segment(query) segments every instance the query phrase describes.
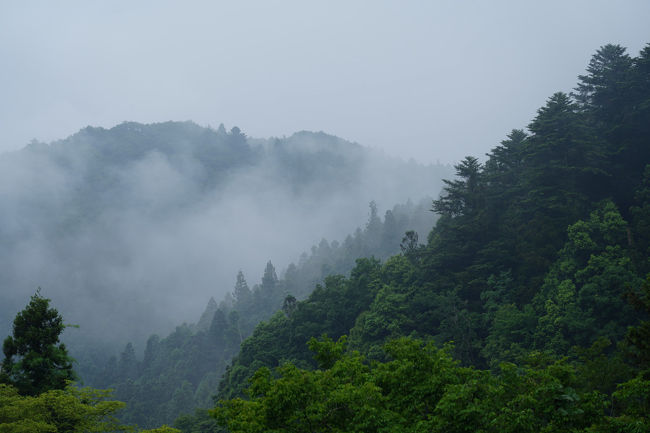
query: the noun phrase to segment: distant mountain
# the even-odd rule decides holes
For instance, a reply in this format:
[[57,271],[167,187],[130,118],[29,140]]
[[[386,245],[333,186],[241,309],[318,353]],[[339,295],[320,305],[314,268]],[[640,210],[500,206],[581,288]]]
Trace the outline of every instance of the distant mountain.
[[230,290],[234,276],[241,268],[249,278],[256,279],[263,264],[271,258],[281,271],[304,250],[324,238],[340,239],[368,218],[368,203],[373,199],[384,209],[406,200],[438,195],[442,178],[450,175],[451,166],[425,166],[392,158],[329,134],[302,131],[284,138],[250,139],[238,127],[211,129],[188,122],[169,122],[146,125],[127,121],[110,129],[87,127],[65,139],[46,144],[34,141],[21,150],[0,156],[0,335],[9,334],[10,320],[39,285],[67,320],[81,328],[65,331],[70,344],[114,349],[130,339],[141,352],[145,338],[153,332],[166,333],[180,322],[197,318],[211,295],[219,298]]

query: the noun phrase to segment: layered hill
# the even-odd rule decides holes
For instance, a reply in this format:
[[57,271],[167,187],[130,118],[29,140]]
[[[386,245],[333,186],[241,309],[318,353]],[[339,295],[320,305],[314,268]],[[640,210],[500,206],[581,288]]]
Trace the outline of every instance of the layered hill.
[[10,320],[39,285],[71,324],[81,325],[65,334],[71,345],[122,347],[125,341],[133,341],[141,351],[150,333],[167,333],[180,322],[196,320],[210,296],[220,297],[231,290],[237,272],[241,270],[252,280],[258,280],[265,263],[272,258],[279,272],[311,245],[323,239],[341,239],[367,220],[369,202],[374,199],[383,210],[411,198],[416,201],[438,191],[449,168],[444,166],[425,166],[401,161],[324,133],[300,132],[285,138],[251,139],[236,127],[211,129],[188,122],[168,122],[148,125],[126,122],[109,129],[88,127],[65,139],[47,144],[34,141],[19,151],[0,155],[0,305],[1,329],[9,333]]
[[[445,180],[445,189],[432,208],[441,216],[424,244],[407,242],[402,252],[382,263],[373,259],[360,260],[349,276],[331,276],[307,298],[259,325],[245,342],[220,383],[214,415],[228,431],[306,431],[313,430],[368,431],[483,431],[616,432],[648,429],[650,354],[647,341],[650,336],[650,141],[650,45],[633,59],[620,46],[606,45],[595,54],[573,94],[553,94],[525,130],[516,129],[491,150],[485,163],[470,155],[455,166],[456,178]],[[204,411],[178,420],[177,425],[187,432],[222,431]]]

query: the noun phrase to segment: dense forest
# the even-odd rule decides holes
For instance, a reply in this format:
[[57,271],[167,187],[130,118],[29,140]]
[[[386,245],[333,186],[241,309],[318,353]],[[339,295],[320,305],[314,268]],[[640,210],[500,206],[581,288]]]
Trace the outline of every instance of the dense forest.
[[[383,210],[411,199],[415,202],[437,193],[452,166],[419,164],[388,157],[377,151],[323,133],[302,131],[287,137],[260,139],[248,137],[238,128],[205,127],[189,122],[167,122],[146,125],[129,121],[111,128],[88,127],[65,139],[46,144],[35,141],[19,151],[0,154],[0,286],[0,334],[10,332],[10,320],[39,285],[70,323],[79,324],[80,328],[62,335],[76,358],[85,363],[122,348],[130,340],[142,354],[147,337],[153,333],[168,334],[180,323],[196,320],[208,299],[231,291],[233,278],[240,268],[249,279],[257,280],[269,259],[282,270],[308,248],[323,238],[341,241],[367,218],[368,203],[374,199]],[[405,195],[407,185],[417,185]]]
[[105,365],[83,365],[80,372],[86,383],[95,387],[115,389],[114,397],[128,404],[120,414],[121,421],[150,427],[164,423],[170,424],[180,415],[193,412],[195,408],[210,406],[221,377],[232,357],[238,353],[243,340],[251,334],[258,323],[269,318],[278,310],[289,315],[299,300],[306,298],[314,287],[321,283],[331,274],[348,274],[355,265],[355,258],[373,254],[382,260],[400,252],[401,234],[410,230],[415,237],[418,230],[426,233],[432,225],[428,202],[424,201],[417,205],[409,202],[386,211],[383,220],[379,217],[375,202],[370,203],[369,216],[365,227],[357,229],[342,242],[322,240],[318,245],[311,248],[310,254],[303,254],[297,264],[290,264],[284,273],[284,278],[279,278],[271,261],[267,263],[260,283],[249,286],[242,271],[233,278],[233,288],[218,302],[211,298],[196,324],[183,324],[165,338],[153,334],[147,341],[143,358],[139,361],[132,343],[128,343],[120,355],[111,357]]
[[[444,181],[443,193],[429,205],[431,222],[438,218],[426,239],[387,228],[409,226],[392,221],[413,213],[391,210],[381,221],[373,202],[367,225],[340,245],[324,241],[280,279],[269,261],[260,283],[250,288],[243,273],[237,274],[232,292],[218,303],[211,300],[197,324],[180,327],[166,338],[149,337],[144,361],[137,361],[132,344],[100,375],[102,386],[117,385],[117,391],[127,402],[126,414],[143,414],[142,426],[157,426],[168,420],[137,405],[147,401],[143,393],[168,398],[166,380],[174,381],[172,398],[157,407],[181,413],[214,396],[210,405],[178,417],[173,426],[184,433],[218,432],[650,432],[650,164],[650,44],[633,58],[619,45],[605,45],[596,52],[573,92],[552,94],[525,130],[515,129],[483,158],[468,156],[456,165],[456,177]],[[66,405],[93,402],[58,382],[36,393],[22,387],[20,369],[6,363],[0,397],[16,407],[56,392],[74,396]],[[0,426],[16,421],[16,411],[0,410]],[[393,247],[399,238],[399,253],[383,247],[381,239],[390,237]],[[5,339],[5,357],[11,361],[16,343]],[[198,377],[174,376],[174,371],[196,372]],[[350,250],[357,237],[367,246]],[[212,365],[204,369],[193,364],[205,361]],[[200,359],[209,349],[220,352]]]
[[469,156],[456,165],[456,178],[446,181],[444,191],[431,207],[441,217],[424,244],[406,242],[402,253],[383,261],[361,258],[348,277],[332,275],[305,300],[259,325],[243,345],[218,387],[216,410],[178,419],[177,424],[185,432],[214,431],[208,413],[231,431],[600,431],[647,431],[650,427],[648,328],[650,249],[650,45],[633,59],[620,46],[608,45],[597,50],[573,94],[554,93],[525,130],[514,130],[481,161]]

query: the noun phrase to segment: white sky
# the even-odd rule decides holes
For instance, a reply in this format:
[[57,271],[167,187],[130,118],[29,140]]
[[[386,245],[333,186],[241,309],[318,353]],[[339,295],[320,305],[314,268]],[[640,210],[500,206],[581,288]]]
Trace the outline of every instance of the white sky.
[[321,130],[367,146],[384,149],[386,153],[425,162],[453,162],[468,154],[482,156],[512,129],[525,127],[554,91],[570,91],[600,45],[619,42],[634,56],[650,39],[650,1],[553,0],[537,1],[272,1],[18,1],[0,0],[0,151],[19,149],[33,138],[44,141],[63,138],[88,125],[110,127],[127,119],[144,123],[171,120],[193,120],[202,125],[238,126],[251,137],[285,136],[299,130]]

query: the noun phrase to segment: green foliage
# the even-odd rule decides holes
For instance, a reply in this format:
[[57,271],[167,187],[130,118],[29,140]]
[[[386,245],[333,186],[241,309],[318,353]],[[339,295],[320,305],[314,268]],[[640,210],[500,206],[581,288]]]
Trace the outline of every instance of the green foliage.
[[[410,228],[395,207],[381,222],[375,204],[371,202],[368,223],[340,244],[323,241],[278,279],[270,262],[262,282],[246,292],[243,275],[238,276],[235,293],[220,303],[206,337],[189,326],[152,347],[147,365],[139,369],[146,374],[126,385],[134,403],[147,400],[138,389],[153,396],[173,392],[174,405],[158,402],[167,412],[189,407],[190,389],[196,389],[200,377],[190,380],[187,371],[204,371],[193,354],[218,348],[236,356],[227,368],[218,389],[220,404],[212,414],[231,431],[516,432],[581,432],[648,431],[647,321],[626,302],[626,297],[642,308],[648,299],[643,281],[650,269],[649,190],[650,130],[649,46],[632,59],[618,46],[604,46],[596,53],[575,94],[554,93],[540,109],[526,131],[515,129],[487,155],[485,163],[469,156],[456,165],[456,178],[447,181],[440,197],[431,205],[440,218],[422,246],[416,232],[408,232],[398,247],[397,239]],[[203,412],[180,418],[176,425],[186,432],[217,430]],[[314,160],[295,156],[288,163],[324,171]],[[277,151],[290,156],[287,142],[277,142]],[[204,397],[213,382],[205,382],[201,391]],[[365,259],[354,259],[375,254],[383,260]],[[152,370],[157,361],[166,367]]]
[[30,302],[25,309],[18,313],[13,323],[13,335],[6,338],[3,344],[4,359],[0,373],[0,383],[6,383],[15,386],[22,395],[34,396],[50,390],[63,389],[75,377],[72,368],[72,360],[68,355],[65,345],[59,342],[60,335],[65,327],[62,318],[56,309],[50,308],[49,304],[50,300],[41,296],[40,289],[31,298]]
[[[122,420],[148,426],[172,421],[183,414],[183,431],[193,430],[191,413],[197,408],[211,405],[213,395],[218,392],[222,398],[239,395],[254,371],[262,365],[276,366],[288,358],[305,365],[315,365],[306,345],[311,337],[326,333],[337,338],[351,329],[358,314],[371,302],[375,288],[367,285],[378,278],[379,263],[374,260],[363,260],[355,264],[354,255],[373,249],[379,254],[390,255],[398,252],[399,242],[389,245],[382,242],[398,239],[401,231],[413,224],[423,226],[418,220],[424,215],[432,223],[424,202],[416,206],[411,203],[394,207],[387,222],[381,220],[371,206],[368,224],[355,239],[356,246],[324,241],[312,248],[312,254],[287,270],[283,279],[278,278],[272,263],[267,263],[262,281],[250,289],[242,272],[238,272],[232,294],[218,303],[209,302],[197,326],[182,326],[163,340],[154,335],[148,340],[143,362],[136,360],[133,346],[127,345],[114,364],[109,363],[93,385],[116,388],[116,397],[128,403],[120,416]],[[226,364],[241,348],[236,367],[226,369]],[[300,302],[317,283],[321,285],[312,298]],[[341,276],[327,276],[329,272],[340,271],[354,276],[349,280]],[[247,339],[254,331],[254,344],[249,344]],[[202,424],[204,420],[197,418],[196,425]],[[281,309],[283,315],[272,315]],[[286,329],[287,323],[293,324],[291,329]],[[212,316],[209,323],[207,315],[211,312]],[[263,320],[268,320],[256,327]]]
[[629,353],[634,363],[644,370],[650,370],[650,273],[642,285],[639,293],[630,292],[629,296],[633,306],[640,310],[644,315],[644,320],[640,322],[637,326],[630,328],[626,337]]
[[170,427],[166,425],[162,425],[164,426],[152,429],[142,430],[141,429],[140,433],[180,433],[180,430]]
[[[359,281],[371,295],[349,326],[354,309],[348,309],[332,337],[350,333],[349,346],[346,352],[328,353],[334,341],[312,342],[322,369],[363,353],[366,383],[381,387],[385,400],[376,400],[373,415],[387,424],[358,426],[349,418],[345,427],[333,423],[333,431],[572,431],[647,431],[646,406],[647,327],[624,297],[643,307],[648,296],[637,290],[650,268],[649,190],[648,150],[650,45],[636,58],[631,58],[618,46],[606,46],[597,52],[575,95],[555,93],[529,125],[529,134],[516,129],[481,162],[470,156],[456,165],[457,179],[445,181],[445,188],[432,207],[441,217],[422,246],[414,235],[403,237],[402,254],[388,259],[373,279]],[[316,380],[306,368],[317,368],[295,346],[332,328],[328,319],[347,309],[334,300],[348,282],[332,279],[292,313],[253,333],[222,383],[220,421],[229,423],[238,417],[234,405],[248,413],[247,425],[264,430],[265,404],[272,402],[277,381],[309,383],[310,393],[325,402],[329,397],[312,388]],[[257,378],[260,392],[240,401],[243,378],[253,377],[252,366],[267,367]],[[404,336],[422,337],[440,344],[454,340],[453,348],[435,358],[433,346],[399,339]],[[286,413],[319,413],[307,400]],[[309,303],[326,299],[327,315]],[[316,430],[331,421],[319,415],[312,426]],[[273,371],[283,360],[290,360],[294,367]],[[433,367],[435,359],[448,359],[451,364]],[[630,356],[620,348],[626,333]],[[491,373],[462,366],[491,367]],[[266,355],[273,346],[272,363]]]
[[335,363],[335,362],[342,358],[347,346],[347,336],[342,335],[335,344],[330,338],[325,335],[323,335],[320,340],[313,338],[309,340],[308,345],[309,349],[314,353],[314,358],[317,362],[320,369],[330,369]]
[[16,388],[6,385],[0,385],[0,432],[14,433],[25,432],[35,433],[46,432],[97,432],[132,431],[132,428],[120,424],[115,417],[115,412],[124,407],[124,402],[106,400],[110,392],[107,391],[69,386],[64,389],[49,390],[35,396],[21,396]]
[[[0,432],[6,433],[107,432],[136,432],[136,427],[121,424],[116,417],[116,412],[125,408],[125,403],[108,399],[113,391],[87,387],[79,388],[73,385],[71,380],[74,376],[71,365],[71,361],[63,344],[58,344],[60,334],[64,328],[62,316],[54,309],[49,307],[50,300],[42,297],[39,289],[26,308],[15,317],[13,335],[6,339],[3,346],[5,357],[3,361],[0,388]],[[120,361],[123,366],[135,362],[133,347],[129,344]],[[179,430],[164,426],[144,433],[179,433]]]
[[[230,432],[292,432],[315,431],[372,431],[382,424],[377,406],[384,399],[378,387],[370,381],[368,375],[369,369],[363,362],[363,358],[357,354],[343,357],[334,362],[329,369],[312,371],[301,370],[291,364],[285,364],[277,368],[279,379],[273,379],[269,370],[265,368],[257,371],[253,378],[248,392],[251,396],[250,400],[236,399],[225,402],[213,412],[219,422],[227,424]],[[323,353],[316,357],[327,358],[329,354],[337,352],[336,343],[327,340],[319,342],[318,347]]]
[[626,224],[613,203],[605,202],[599,209],[591,214],[588,220],[576,222],[568,228],[568,241],[547,276],[537,301],[541,311],[536,339],[538,347],[553,350],[557,353],[566,353],[572,345],[590,346],[596,338],[603,337],[613,341],[621,340],[636,317],[632,309],[622,295],[631,288],[640,285],[640,280],[626,249]]
[[[274,368],[289,360],[301,366],[317,366],[307,347],[312,337],[325,334],[337,339],[347,333],[360,313],[367,308],[378,290],[377,282],[379,278],[380,266],[377,260],[359,259],[348,280],[342,276],[331,276],[325,279],[325,286],[318,286],[306,300],[297,302],[294,310],[290,316],[280,313],[276,314],[268,321],[257,326],[252,336],[243,342],[238,356],[227,370],[221,383],[218,395],[222,399],[240,396],[248,380],[259,367],[264,366]],[[331,362],[335,357],[334,353],[328,361],[323,359],[318,362]]]
[[210,416],[207,409],[196,409],[194,413],[190,415],[183,415],[177,418],[174,423],[174,427],[178,428],[184,433],[213,433],[222,431],[214,418]]
[[[356,351],[341,354],[327,369],[305,370],[288,363],[277,368],[275,377],[267,367],[256,372],[247,391],[248,399],[239,398],[220,402],[211,414],[232,432],[418,432],[570,432],[602,431],[615,421],[625,429],[644,422],[647,385],[636,380],[628,382],[614,394],[619,398],[637,399],[637,405],[629,408],[626,417],[611,418],[608,414],[607,400],[597,391],[580,391],[576,368],[565,360],[549,358],[539,353],[531,353],[525,366],[503,363],[498,375],[458,365],[451,357],[449,348],[439,350],[433,344],[401,337],[384,346],[388,360],[384,362],[369,362]],[[341,344],[325,339],[313,345],[318,359],[339,350]]]
[[21,396],[17,389],[8,385],[0,384],[0,433],[75,433],[108,432],[115,433],[119,432],[150,433],[181,433],[178,429],[164,426],[150,430],[140,430],[135,427],[121,424],[116,417],[116,413],[124,408],[125,404],[119,401],[108,400],[112,391],[87,388],[80,388],[70,385],[63,389],[49,390],[35,396]]

